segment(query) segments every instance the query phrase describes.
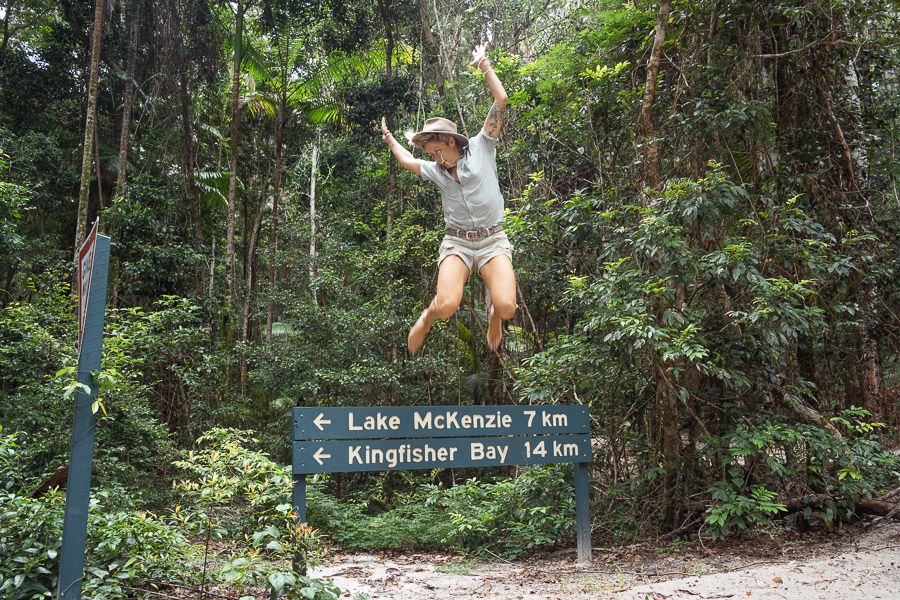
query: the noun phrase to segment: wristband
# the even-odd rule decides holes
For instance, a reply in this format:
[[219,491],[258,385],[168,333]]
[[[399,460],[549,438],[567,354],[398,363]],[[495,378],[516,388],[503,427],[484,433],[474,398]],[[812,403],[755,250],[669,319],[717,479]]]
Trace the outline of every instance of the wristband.
[[490,66],[490,63],[488,57],[485,56],[476,63],[475,68],[479,68],[480,70],[481,65],[484,61],[488,61],[488,66]]

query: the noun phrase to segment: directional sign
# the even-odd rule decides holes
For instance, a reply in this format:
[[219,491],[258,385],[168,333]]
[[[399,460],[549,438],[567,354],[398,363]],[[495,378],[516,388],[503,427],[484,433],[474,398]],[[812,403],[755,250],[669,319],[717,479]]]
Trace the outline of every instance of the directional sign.
[[86,240],[78,252],[77,277],[78,307],[78,321],[79,325],[78,342],[78,348],[80,353],[84,333],[87,310],[90,295],[94,260],[99,222],[99,217],[95,222]]
[[334,407],[318,408],[298,407],[294,409],[294,440],[321,440],[457,437],[589,433],[589,423],[587,407],[579,405],[542,406],[433,406],[411,407]]
[[308,474],[342,472],[379,471],[558,463],[575,463],[576,533],[579,562],[589,563],[591,559],[591,522],[589,510],[589,465],[591,461],[590,424],[587,407],[578,405],[504,406],[314,407],[296,407],[293,413],[293,479],[292,506],[296,509],[300,522],[307,522],[306,479]]
[[86,544],[96,417],[91,407],[98,394],[91,375],[100,369],[105,318],[106,296],[111,242],[109,237],[97,234],[96,222],[88,240],[80,249],[78,266],[79,274],[80,324],[77,381],[90,391],[77,391],[75,396],[71,446],[61,547],[57,600],[80,600]]
[[581,435],[494,437],[484,438],[454,438],[395,440],[294,441],[293,469],[295,474],[426,469],[458,467],[485,467],[489,466],[575,462],[590,462],[591,452],[589,436]]

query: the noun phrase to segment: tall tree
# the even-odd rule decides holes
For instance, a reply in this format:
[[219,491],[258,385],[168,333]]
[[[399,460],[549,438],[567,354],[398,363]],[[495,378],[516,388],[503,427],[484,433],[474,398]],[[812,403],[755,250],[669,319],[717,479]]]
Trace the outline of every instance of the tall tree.
[[177,89],[181,136],[181,147],[180,160],[183,182],[187,199],[190,205],[187,212],[190,216],[195,245],[202,245],[204,238],[200,205],[200,195],[194,174],[195,166],[195,153],[192,127],[190,117],[190,96],[188,86],[188,63],[185,59],[185,44],[182,29],[181,10],[177,0],[168,0],[167,23],[169,30],[168,36],[171,58],[177,78]]
[[83,142],[83,149],[74,248],[76,254],[86,234],[88,217],[88,204],[95,133],[97,96],[99,77],[99,69],[105,0],[96,0],[95,5],[93,29],[91,39],[91,57],[89,78],[87,92],[87,110]]
[[431,19],[428,4],[429,0],[418,0],[422,35],[424,50],[422,60],[425,61],[426,57],[430,61],[428,70],[431,74],[438,93],[441,98],[445,95],[445,77],[439,54],[440,51],[438,43],[431,29]]
[[289,103],[291,95],[291,79],[296,70],[297,62],[303,50],[304,45],[286,17],[280,15],[273,29],[273,38],[277,60],[277,67],[275,91],[276,99],[275,150],[275,163],[274,167],[272,201],[268,246],[268,281],[270,296],[266,309],[266,339],[271,341],[272,329],[275,318],[275,304],[273,296],[277,278],[278,229],[281,206],[282,183],[284,166],[284,136],[290,113]]
[[244,0],[237,0],[236,9],[235,31],[232,76],[230,144],[230,169],[227,202],[226,231],[226,251],[225,256],[226,266],[224,304],[225,336],[227,342],[230,336],[230,312],[233,298],[234,274],[234,257],[235,213],[237,190],[238,144],[240,109],[240,92],[243,24],[245,7]]
[[[394,25],[389,0],[378,0],[377,4],[384,28],[386,41],[385,49],[386,67],[386,75],[389,80],[393,74],[394,32]],[[388,180],[386,198],[386,233],[390,238],[393,222],[393,209],[397,169],[396,162],[389,154],[388,159]],[[387,114],[388,126],[393,129],[393,111],[388,109]]]
[[318,307],[318,297],[315,279],[317,270],[316,259],[316,192],[317,176],[319,165],[319,148],[321,141],[321,132],[319,131],[312,147],[311,155],[310,178],[309,197],[310,207],[309,211],[310,227],[309,268],[309,272],[310,286],[313,304]]
[[134,81],[138,49],[141,12],[142,8],[142,0],[131,0],[128,5],[129,15],[129,41],[127,65],[126,69],[119,149],[116,191],[116,198],[125,195],[127,162],[135,83]]
[[672,0],[663,0],[660,4],[657,17],[654,40],[646,70],[646,78],[644,94],[640,111],[638,130],[638,136],[641,140],[643,153],[644,179],[646,187],[656,190],[661,186],[661,177],[659,167],[659,153],[652,113],[655,98],[663,44],[665,40]]
[[[676,488],[680,455],[678,390],[674,374],[675,361],[659,358],[655,368],[656,388],[656,400],[655,409],[661,413],[661,418],[656,421],[662,425],[663,453],[666,468],[663,478],[662,500],[663,520],[671,530],[676,526]],[[671,0],[663,0],[660,4],[657,16],[654,40],[647,66],[645,88],[639,119],[638,131],[642,146],[645,187],[654,192],[661,188],[662,182],[659,165],[659,153],[652,113],[656,92],[663,45],[666,37],[669,15],[672,5]],[[667,310],[671,310],[664,299],[660,298],[656,304],[656,320],[662,327],[665,323]],[[680,310],[683,303],[684,288],[678,287],[675,310]],[[649,194],[644,202],[651,201]]]

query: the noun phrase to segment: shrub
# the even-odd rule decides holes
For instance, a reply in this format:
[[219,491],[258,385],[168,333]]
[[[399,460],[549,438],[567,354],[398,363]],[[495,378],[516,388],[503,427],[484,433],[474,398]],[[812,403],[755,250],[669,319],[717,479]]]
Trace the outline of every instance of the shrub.
[[[131,511],[109,512],[102,502],[108,495],[100,490],[94,494],[89,515],[87,549],[83,589],[86,596],[99,600],[118,598],[130,595],[129,590],[168,581],[182,581],[185,573],[194,573],[193,565],[200,559],[197,548],[188,542],[181,532],[150,513]],[[58,556],[60,551],[65,501],[62,492],[54,490],[37,499],[11,493],[0,494],[0,594],[10,598],[50,598],[55,594],[58,578]]]
[[734,530],[742,530],[751,526],[770,525],[776,515],[786,510],[786,504],[774,501],[780,492],[788,500],[799,500],[806,518],[819,510],[827,526],[832,526],[836,521],[851,518],[860,499],[873,497],[880,489],[900,478],[900,459],[879,442],[875,433],[884,424],[869,421],[870,413],[862,408],[852,407],[829,419],[832,427],[774,422],[766,422],[752,426],[741,426],[722,438],[727,449],[724,467],[728,477],[714,484],[709,490],[713,501],[707,510],[706,523],[711,526],[713,536],[719,538]]
[[314,484],[308,487],[310,521],[326,531],[331,539],[345,548],[358,549],[434,548],[444,546],[454,533],[454,527],[440,507],[426,505],[426,498],[421,493],[403,496],[393,503],[391,507],[376,514],[368,514],[366,503],[339,500],[321,490],[320,486]]
[[211,537],[228,538],[245,546],[248,550],[236,552],[217,573],[222,580],[236,587],[263,586],[268,588],[271,598],[305,598],[309,600],[331,600],[340,597],[340,590],[328,582],[298,575],[292,571],[291,563],[305,567],[317,565],[323,556],[322,539],[317,530],[305,524],[299,524],[289,501],[292,479],[289,468],[272,461],[267,454],[246,447],[258,443],[247,431],[216,427],[197,439],[198,448],[187,453],[186,458],[175,463],[186,475],[173,483],[188,503],[184,509],[176,507],[172,517],[185,527],[193,529],[207,538],[207,549]]
[[0,594],[8,598],[51,598],[57,584],[57,570],[56,562],[61,542],[64,502],[62,495],[54,490],[39,500],[6,492],[0,495]]
[[573,487],[568,475],[570,471],[566,466],[528,467],[516,478],[486,482],[472,479],[463,484],[444,490],[433,488],[428,504],[446,509],[454,529],[448,540],[465,548],[476,551],[496,549],[505,556],[514,557],[534,547],[555,544],[574,526],[575,503]]
[[181,517],[187,524],[198,523],[187,514],[192,510],[207,519],[214,517],[220,527],[232,533],[232,539],[244,538],[271,525],[282,525],[284,514],[290,511],[290,497],[292,478],[289,467],[273,462],[266,453],[250,449],[248,445],[257,443],[248,431],[226,428],[213,428],[197,440],[197,448],[187,452],[185,458],[174,463],[185,475],[174,482],[175,489],[181,492],[188,505]]

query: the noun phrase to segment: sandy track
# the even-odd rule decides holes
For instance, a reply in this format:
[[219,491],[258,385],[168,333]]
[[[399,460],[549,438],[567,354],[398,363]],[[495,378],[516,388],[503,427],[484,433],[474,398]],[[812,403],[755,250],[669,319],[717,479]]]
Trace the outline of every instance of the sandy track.
[[351,598],[363,593],[373,600],[460,600],[470,598],[490,600],[577,600],[598,599],[634,600],[746,598],[760,599],[827,600],[900,599],[900,524],[892,524],[872,530],[776,541],[764,538],[745,542],[703,547],[696,543],[664,549],[649,546],[596,550],[592,565],[573,565],[574,554],[568,552],[537,556],[519,562],[476,562],[444,554],[358,554],[336,555],[312,575],[332,578]]

